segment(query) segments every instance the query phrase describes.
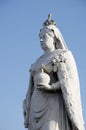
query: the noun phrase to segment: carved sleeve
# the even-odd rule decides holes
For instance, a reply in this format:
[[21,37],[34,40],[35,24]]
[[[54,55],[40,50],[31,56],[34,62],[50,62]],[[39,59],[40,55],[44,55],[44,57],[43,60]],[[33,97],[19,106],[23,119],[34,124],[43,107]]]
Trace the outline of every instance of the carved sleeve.
[[30,105],[32,93],[33,93],[33,78],[31,74],[30,77],[29,85],[26,95],[26,97],[23,102],[23,108],[24,120],[24,124],[25,128],[28,128],[29,123],[28,125],[29,115]]

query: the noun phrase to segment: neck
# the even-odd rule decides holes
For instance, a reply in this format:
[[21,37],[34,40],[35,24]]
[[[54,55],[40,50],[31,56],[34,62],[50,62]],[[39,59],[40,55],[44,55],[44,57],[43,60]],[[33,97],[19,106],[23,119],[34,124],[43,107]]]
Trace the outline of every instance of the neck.
[[43,52],[46,54],[48,54],[54,51],[56,49],[54,48],[50,49],[48,49]]

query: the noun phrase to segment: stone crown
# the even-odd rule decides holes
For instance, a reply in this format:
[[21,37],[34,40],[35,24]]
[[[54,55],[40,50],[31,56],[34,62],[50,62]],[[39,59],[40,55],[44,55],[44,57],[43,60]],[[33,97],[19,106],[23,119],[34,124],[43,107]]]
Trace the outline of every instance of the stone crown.
[[56,23],[53,19],[52,21],[52,15],[50,14],[49,13],[48,18],[43,24],[43,26],[55,25],[56,27]]

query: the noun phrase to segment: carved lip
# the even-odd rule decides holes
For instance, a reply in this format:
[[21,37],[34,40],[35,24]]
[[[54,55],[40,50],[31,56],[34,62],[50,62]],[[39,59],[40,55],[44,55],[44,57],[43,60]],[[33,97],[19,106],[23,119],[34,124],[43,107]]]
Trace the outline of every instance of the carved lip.
[[41,45],[45,44],[43,43],[45,42],[40,40]]

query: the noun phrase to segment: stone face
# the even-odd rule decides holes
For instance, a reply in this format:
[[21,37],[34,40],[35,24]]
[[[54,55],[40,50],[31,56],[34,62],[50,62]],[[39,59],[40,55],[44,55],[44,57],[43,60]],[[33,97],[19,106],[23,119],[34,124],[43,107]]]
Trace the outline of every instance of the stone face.
[[[74,58],[70,50],[68,49],[66,44],[59,30],[56,26],[56,23],[52,20],[50,14],[47,19],[44,23],[44,27],[40,30],[40,35],[39,33],[41,47],[44,51],[44,54],[36,60],[36,62],[31,65],[30,72],[30,77],[29,86],[27,92],[26,97],[23,103],[24,122],[25,128],[28,128],[28,130],[84,130],[84,126],[82,112],[80,94],[80,89],[78,76],[77,69]],[[76,95],[77,92],[77,97]]]

